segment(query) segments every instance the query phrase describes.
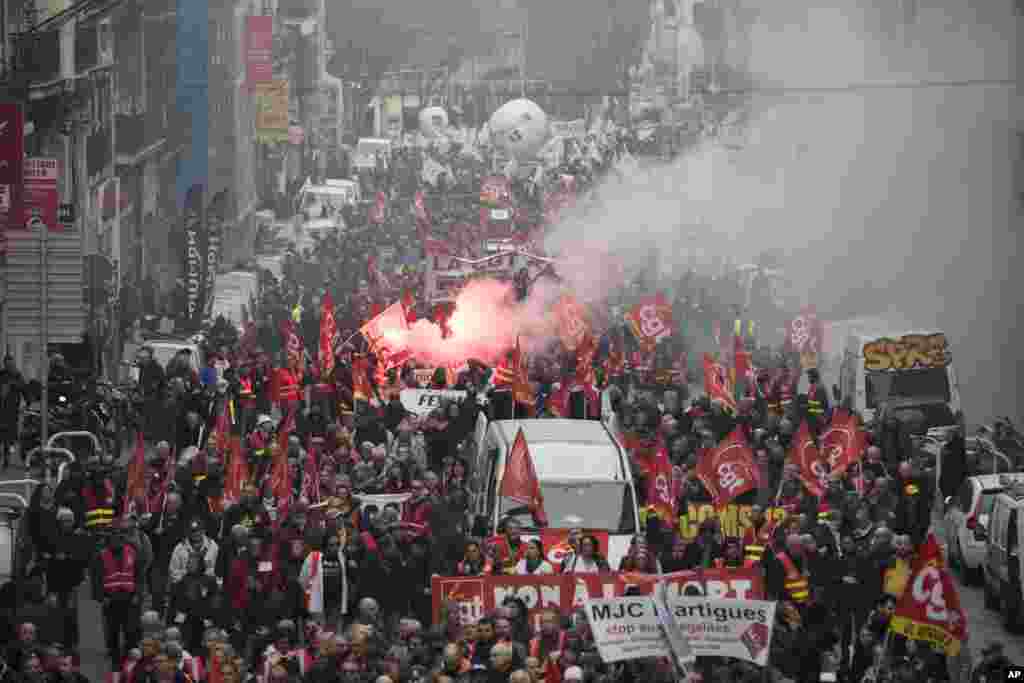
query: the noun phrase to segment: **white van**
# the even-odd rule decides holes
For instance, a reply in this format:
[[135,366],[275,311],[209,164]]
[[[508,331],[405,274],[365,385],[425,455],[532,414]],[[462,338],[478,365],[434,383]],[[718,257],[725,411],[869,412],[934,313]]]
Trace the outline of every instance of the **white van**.
[[314,185],[308,179],[299,190],[295,203],[294,231],[296,247],[300,252],[314,244],[314,236],[323,239],[331,231],[342,232],[347,227],[341,209],[347,205],[356,206],[361,200],[361,190],[359,184],[354,181],[341,179],[325,181],[323,185]]
[[382,158],[386,169],[390,164],[393,144],[391,139],[385,138],[360,138],[357,143],[355,151],[352,157],[352,166],[359,170],[374,170],[377,166],[378,152]]
[[508,456],[519,430],[523,430],[540,484],[550,529],[567,529],[576,525],[588,531],[608,532],[609,537],[608,560],[613,570],[627,552],[631,538],[640,530],[637,496],[626,451],[607,427],[600,421],[563,419],[535,419],[490,421],[482,414],[478,419],[475,436],[476,453],[472,469],[471,508],[479,526],[486,525],[487,534],[493,534],[506,519],[513,518],[519,522],[526,536],[539,531],[531,514],[518,503],[498,495]]
[[1024,573],[1024,556],[1021,551],[1024,540],[1024,484],[1008,482],[1007,490],[996,496],[989,521],[988,540],[984,565],[984,600],[986,608],[1001,610],[1007,629],[1013,631],[1024,625],[1024,591],[1021,586]]

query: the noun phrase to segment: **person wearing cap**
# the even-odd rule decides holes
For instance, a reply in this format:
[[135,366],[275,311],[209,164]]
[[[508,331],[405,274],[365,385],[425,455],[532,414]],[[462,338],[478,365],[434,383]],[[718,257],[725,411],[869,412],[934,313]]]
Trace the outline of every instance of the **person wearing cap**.
[[168,569],[169,587],[172,591],[176,584],[184,578],[188,570],[190,555],[198,554],[203,560],[205,574],[209,577],[214,578],[218,549],[217,543],[207,537],[201,520],[195,517],[189,521],[186,529],[187,537],[176,545],[172,553]]
[[125,523],[120,519],[114,527],[107,546],[96,558],[91,574],[93,578],[93,593],[102,604],[103,623],[107,652],[114,670],[119,669],[124,655],[131,649],[138,646],[141,634],[141,613],[140,601],[144,587],[144,568],[134,547],[128,543],[125,534]]
[[819,435],[826,424],[831,412],[831,408],[827,391],[821,383],[820,373],[817,368],[808,368],[807,375],[809,384],[805,401],[805,416],[809,427],[815,435]]

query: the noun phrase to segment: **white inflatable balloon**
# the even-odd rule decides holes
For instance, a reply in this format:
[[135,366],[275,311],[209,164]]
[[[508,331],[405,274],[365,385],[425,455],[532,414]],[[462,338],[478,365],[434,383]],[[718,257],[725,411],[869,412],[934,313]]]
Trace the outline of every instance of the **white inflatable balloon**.
[[419,114],[419,125],[420,131],[426,138],[436,138],[442,136],[449,125],[449,119],[446,110],[441,107],[433,106],[422,109]]
[[549,132],[548,118],[542,109],[533,101],[526,99],[516,99],[508,102],[494,112],[489,121],[492,142],[497,147],[520,159],[533,158],[542,148],[547,140]]

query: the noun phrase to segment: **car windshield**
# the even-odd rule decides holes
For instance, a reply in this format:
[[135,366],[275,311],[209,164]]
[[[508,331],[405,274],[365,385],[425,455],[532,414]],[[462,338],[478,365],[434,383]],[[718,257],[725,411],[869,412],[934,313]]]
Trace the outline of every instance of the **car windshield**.
[[869,371],[865,373],[866,385],[866,404],[868,409],[876,409],[885,401],[891,399],[922,399],[922,402],[937,403],[950,401],[951,392],[947,368],[935,368],[893,371]]
[[[635,506],[631,488],[624,482],[540,482],[545,511],[550,528],[564,528],[577,527],[616,534],[634,533],[636,529],[634,510]],[[518,521],[524,530],[538,530],[530,512],[524,511],[511,516]],[[522,510],[522,504],[502,496],[499,511],[504,520],[508,511]]]

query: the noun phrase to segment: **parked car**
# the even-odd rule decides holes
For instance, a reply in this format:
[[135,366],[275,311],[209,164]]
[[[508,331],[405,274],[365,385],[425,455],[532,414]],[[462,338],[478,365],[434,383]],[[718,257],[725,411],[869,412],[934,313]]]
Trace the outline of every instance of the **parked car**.
[[986,608],[1001,610],[1007,630],[1016,631],[1024,622],[1024,595],[1021,578],[1024,573],[1024,558],[1020,551],[1024,541],[1024,520],[1022,516],[1024,508],[1024,483],[1007,483],[1007,490],[998,494],[995,498],[989,522],[988,537],[983,574],[984,600]]
[[949,558],[949,564],[961,570],[965,584],[980,583],[981,569],[985,559],[989,520],[996,497],[1005,490],[1006,481],[1024,482],[1024,472],[1011,475],[999,475],[989,474],[968,477],[963,483],[957,493],[946,500],[944,520]]

